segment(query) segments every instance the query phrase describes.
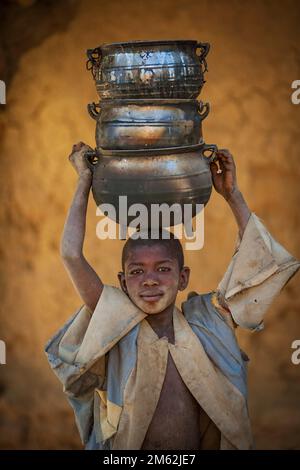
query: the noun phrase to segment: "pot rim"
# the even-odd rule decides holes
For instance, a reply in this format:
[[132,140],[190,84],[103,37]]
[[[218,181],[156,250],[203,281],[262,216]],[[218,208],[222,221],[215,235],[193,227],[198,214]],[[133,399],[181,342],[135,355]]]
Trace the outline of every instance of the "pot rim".
[[197,46],[196,45],[200,42],[196,40],[175,39],[172,39],[168,40],[139,40],[124,42],[103,43],[102,45],[98,46],[102,51],[111,47],[115,47],[119,48],[131,46],[133,47],[147,45],[174,45],[178,43],[181,44],[188,44]]
[[131,104],[136,105],[147,105],[151,104],[158,105],[166,105],[187,104],[193,104],[197,106],[203,104],[202,100],[193,99],[167,98],[141,98],[133,99],[135,98],[125,99],[119,98],[117,99],[107,98],[105,99],[101,99],[98,104],[101,108],[103,106],[127,105]]

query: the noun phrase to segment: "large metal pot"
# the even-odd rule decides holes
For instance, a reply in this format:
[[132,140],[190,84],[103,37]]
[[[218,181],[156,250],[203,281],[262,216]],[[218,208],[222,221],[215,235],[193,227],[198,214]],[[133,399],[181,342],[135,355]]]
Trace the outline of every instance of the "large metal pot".
[[[119,152],[105,152],[94,155],[87,155],[87,162],[93,173],[92,188],[93,195],[97,205],[104,203],[113,204],[116,209],[116,221],[120,222],[119,205],[119,195],[127,196],[127,207],[137,203],[144,204],[147,208],[149,214],[151,214],[151,204],[161,204],[165,203],[169,206],[175,203],[179,203],[183,211],[183,204],[191,204],[192,215],[196,215],[196,204],[206,204],[209,200],[212,188],[211,172],[209,166],[215,155],[216,146],[202,144],[183,151],[177,150],[177,152],[148,150],[149,151]],[[174,220],[171,216],[170,223],[160,222],[162,226],[174,226]],[[134,217],[127,216],[129,223]],[[210,155],[206,156],[208,150]]]
[[209,103],[204,104],[195,100],[163,100],[156,99],[152,100],[105,100],[97,104],[93,103],[88,105],[88,110],[92,118],[97,119],[96,132],[96,142],[97,148],[116,150],[125,150],[187,146],[197,144],[202,136],[202,120],[209,114]]
[[189,99],[196,98],[200,92],[204,83],[204,74],[207,69],[206,58],[211,45],[193,40],[166,40],[164,41],[137,41],[121,43],[104,44],[94,49],[87,49],[87,68],[91,71],[96,84],[97,91],[101,99],[144,98],[182,98]]

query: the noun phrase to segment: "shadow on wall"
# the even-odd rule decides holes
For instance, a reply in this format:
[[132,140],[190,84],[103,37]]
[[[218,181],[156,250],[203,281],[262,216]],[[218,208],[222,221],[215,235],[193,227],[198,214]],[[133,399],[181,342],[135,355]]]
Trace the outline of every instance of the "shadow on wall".
[[55,0],[2,0],[0,6],[0,77],[8,86],[13,76],[17,71],[19,62],[22,56],[30,49],[38,46],[49,36],[55,32],[64,31],[68,28],[68,24],[74,17],[76,13],[79,0],[64,0],[62,3]]

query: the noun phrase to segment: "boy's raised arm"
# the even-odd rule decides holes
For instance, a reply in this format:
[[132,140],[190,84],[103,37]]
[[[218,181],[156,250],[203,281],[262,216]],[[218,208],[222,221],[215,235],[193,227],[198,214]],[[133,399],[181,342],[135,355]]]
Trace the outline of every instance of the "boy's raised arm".
[[250,211],[237,185],[235,164],[232,156],[228,150],[220,150],[217,155],[221,172],[219,172],[216,164],[212,163],[211,169],[214,187],[227,201],[236,219],[239,229],[239,238],[235,252],[223,277],[217,288],[217,296],[216,305],[229,311],[236,325],[255,330],[263,329],[263,320],[266,311],[280,291],[289,280],[300,268],[300,262],[295,258],[276,240],[272,236],[259,218],[254,213]]
[[76,289],[85,305],[92,311],[94,311],[103,289],[103,285],[100,278],[87,261],[83,254],[83,247],[86,225],[86,215],[89,195],[92,179],[92,174],[87,165],[84,155],[87,150],[91,150],[91,148],[81,142],[73,146],[72,152],[69,158],[78,175],[77,187],[66,220],[62,237],[60,250],[62,259],[65,267]]
[[219,165],[219,171],[216,163],[211,163],[211,170],[214,187],[219,194],[222,195],[229,205],[233,213],[239,229],[239,236],[241,240],[251,214],[251,212],[237,184],[236,169],[234,160],[229,151],[225,149],[220,149],[217,154],[217,158]]

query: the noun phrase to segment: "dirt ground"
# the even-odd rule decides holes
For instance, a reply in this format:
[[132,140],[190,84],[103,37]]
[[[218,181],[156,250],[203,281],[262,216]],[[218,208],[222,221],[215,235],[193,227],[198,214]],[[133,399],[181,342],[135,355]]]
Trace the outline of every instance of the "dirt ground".
[[[300,257],[299,163],[300,107],[291,103],[291,83],[300,77],[300,9],[298,0],[278,1],[197,0],[107,1],[85,0],[53,2],[23,0],[0,3],[1,21],[0,78],[7,82],[7,105],[0,105],[1,277],[1,311],[0,338],[7,344],[7,365],[0,365],[0,448],[18,449],[74,449],[81,448],[71,409],[65,399],[60,385],[48,365],[43,350],[46,341],[81,303],[59,259],[59,240],[77,176],[66,159],[74,142],[82,140],[94,146],[94,123],[86,111],[86,104],[97,99],[94,83],[85,68],[85,50],[103,43],[147,39],[195,39],[212,43],[208,59],[209,70],[201,98],[211,103],[211,111],[203,126],[205,141],[231,150],[237,162],[239,184],[250,207],[264,222],[275,238],[295,256]],[[260,333],[239,332],[241,346],[251,358],[249,373],[250,410],[257,447],[271,449],[300,449],[300,367],[291,363],[291,342],[300,338],[299,274],[288,284],[268,311],[264,331]],[[186,262],[192,269],[190,289],[204,293],[215,288],[232,256],[238,231],[226,202],[214,193],[205,211],[205,245],[199,252],[186,252]],[[94,202],[90,199],[85,254],[106,283],[116,285],[122,243],[118,241],[99,241],[95,233],[96,215]],[[178,306],[183,299],[182,293],[178,298]]]

